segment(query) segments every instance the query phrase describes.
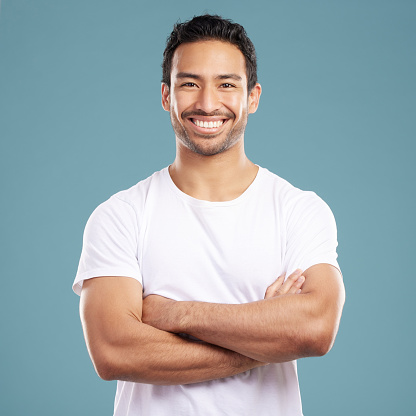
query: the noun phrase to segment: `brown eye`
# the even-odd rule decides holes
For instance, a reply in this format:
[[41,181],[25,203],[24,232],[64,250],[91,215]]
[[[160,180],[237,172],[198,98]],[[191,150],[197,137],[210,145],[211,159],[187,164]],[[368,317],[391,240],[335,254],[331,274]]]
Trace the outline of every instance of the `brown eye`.
[[223,88],[227,88],[226,89],[235,87],[235,85],[228,83],[224,83],[220,86]]

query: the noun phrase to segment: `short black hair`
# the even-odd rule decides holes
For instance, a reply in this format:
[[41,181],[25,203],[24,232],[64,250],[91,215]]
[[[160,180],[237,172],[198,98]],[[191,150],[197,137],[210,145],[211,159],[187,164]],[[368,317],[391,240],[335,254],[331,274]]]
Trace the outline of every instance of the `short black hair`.
[[239,48],[245,58],[248,92],[252,90],[257,82],[257,60],[254,45],[248,37],[244,28],[239,24],[233,22],[229,19],[225,19],[220,16],[216,15],[205,14],[200,16],[195,16],[190,20],[183,23],[176,23],[171,33],[166,42],[166,47],[163,54],[162,70],[163,69],[162,81],[170,88],[170,78],[172,66],[173,55],[177,47],[183,43],[189,43],[206,40],[218,40],[231,43]]

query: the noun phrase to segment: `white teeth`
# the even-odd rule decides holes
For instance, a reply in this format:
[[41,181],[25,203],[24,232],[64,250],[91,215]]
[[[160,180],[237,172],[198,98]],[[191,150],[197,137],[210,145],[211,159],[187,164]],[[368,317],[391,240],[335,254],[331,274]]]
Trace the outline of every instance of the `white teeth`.
[[198,126],[200,127],[207,128],[216,128],[220,127],[223,123],[223,120],[213,121],[209,121],[209,122],[196,119],[193,119],[193,123]]

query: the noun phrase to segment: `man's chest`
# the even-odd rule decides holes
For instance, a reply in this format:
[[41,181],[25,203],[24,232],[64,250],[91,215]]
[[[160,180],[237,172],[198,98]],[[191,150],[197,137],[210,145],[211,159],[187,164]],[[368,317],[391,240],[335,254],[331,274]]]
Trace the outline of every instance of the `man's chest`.
[[180,300],[193,300],[226,303],[240,303],[262,299],[266,288],[281,274],[285,246],[283,230],[278,217],[272,210],[261,207],[257,209],[242,206],[217,209],[198,209],[187,206],[178,206],[168,210],[155,208],[148,217],[140,246],[139,260],[143,277],[144,295],[154,293]]

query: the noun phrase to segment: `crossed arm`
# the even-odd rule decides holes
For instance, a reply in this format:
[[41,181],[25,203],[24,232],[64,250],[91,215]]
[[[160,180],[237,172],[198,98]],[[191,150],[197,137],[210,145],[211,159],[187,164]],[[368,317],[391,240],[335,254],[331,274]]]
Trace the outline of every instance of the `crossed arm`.
[[266,362],[283,362],[303,357],[325,355],[334,343],[344,301],[344,291],[340,274],[335,267],[325,264],[319,264],[308,269],[304,274],[306,278],[300,294],[289,293],[284,296],[271,296],[259,301],[243,304],[218,304],[199,302],[178,302],[155,295],[148,296],[144,301],[143,322],[165,331],[190,334],[206,342],[226,348],[256,360]]
[[[321,264],[312,267],[303,273],[306,282],[300,274],[292,274],[283,285],[282,276],[268,288],[264,300],[240,305],[232,305],[197,302],[178,302],[155,295],[148,296],[143,302],[141,285],[135,280],[127,277],[102,277],[85,281],[81,296],[80,311],[86,342],[97,373],[105,380],[115,379],[155,384],[186,384],[231,376],[271,362],[282,362],[302,357],[325,354],[331,347],[337,331],[344,299],[344,291],[340,273],[332,266]],[[188,333],[206,342],[200,343],[182,338],[176,333]]]

